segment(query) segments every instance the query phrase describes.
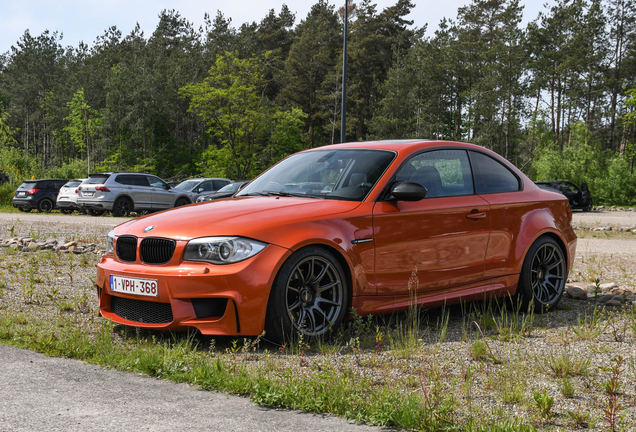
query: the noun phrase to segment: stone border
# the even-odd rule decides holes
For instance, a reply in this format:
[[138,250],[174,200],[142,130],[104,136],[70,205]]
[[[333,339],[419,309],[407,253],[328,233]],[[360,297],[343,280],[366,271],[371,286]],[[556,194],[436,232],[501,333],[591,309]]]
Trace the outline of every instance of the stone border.
[[63,239],[50,238],[46,240],[36,240],[31,237],[19,237],[21,238],[0,239],[0,247],[11,248],[18,251],[25,252],[33,252],[43,250],[52,250],[61,253],[68,253],[83,254],[88,253],[103,254],[106,252],[98,249],[97,244],[91,243],[85,246],[80,246],[77,241],[71,241],[67,242]]

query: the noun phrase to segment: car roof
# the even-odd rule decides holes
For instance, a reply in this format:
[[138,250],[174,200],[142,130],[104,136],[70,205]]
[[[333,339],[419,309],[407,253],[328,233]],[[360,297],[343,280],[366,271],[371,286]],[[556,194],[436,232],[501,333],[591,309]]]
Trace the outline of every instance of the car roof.
[[486,150],[484,147],[473,144],[460,142],[441,140],[413,139],[399,139],[395,140],[383,140],[371,141],[351,142],[320,147],[308,150],[309,151],[336,149],[367,149],[390,150],[399,152],[408,149],[412,149],[414,146],[423,149],[440,147],[441,146],[453,146]]
[[59,180],[63,181],[67,181],[68,180],[57,178],[42,178],[42,179],[24,180],[23,183],[31,183],[45,181],[55,181]]

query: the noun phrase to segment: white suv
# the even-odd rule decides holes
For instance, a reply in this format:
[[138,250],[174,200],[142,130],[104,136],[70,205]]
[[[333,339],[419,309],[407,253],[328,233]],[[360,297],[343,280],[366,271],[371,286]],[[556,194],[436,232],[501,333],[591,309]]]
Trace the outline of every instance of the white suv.
[[148,211],[158,211],[192,203],[190,195],[186,192],[178,191],[172,188],[168,184],[158,177],[153,175],[140,173],[128,173],[109,172],[90,174],[88,179],[79,186],[78,208],[85,209],[91,214],[100,214],[106,211],[111,211],[115,217],[128,216],[131,212]]
[[71,214],[75,210],[79,210],[77,204],[78,192],[78,188],[83,181],[88,179],[72,179],[63,185],[58,194],[56,202],[56,207],[58,207],[62,213],[67,214]]

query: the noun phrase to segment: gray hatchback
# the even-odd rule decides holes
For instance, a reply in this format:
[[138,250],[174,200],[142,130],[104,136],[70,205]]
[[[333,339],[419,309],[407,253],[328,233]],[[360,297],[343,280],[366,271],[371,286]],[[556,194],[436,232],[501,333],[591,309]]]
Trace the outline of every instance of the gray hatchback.
[[77,203],[78,207],[85,209],[91,214],[100,214],[106,211],[112,211],[113,215],[119,217],[128,215],[132,212],[147,211],[158,211],[192,203],[192,199],[188,193],[172,189],[168,184],[158,177],[153,175],[140,173],[126,173],[108,172],[90,174],[89,178],[80,185]]

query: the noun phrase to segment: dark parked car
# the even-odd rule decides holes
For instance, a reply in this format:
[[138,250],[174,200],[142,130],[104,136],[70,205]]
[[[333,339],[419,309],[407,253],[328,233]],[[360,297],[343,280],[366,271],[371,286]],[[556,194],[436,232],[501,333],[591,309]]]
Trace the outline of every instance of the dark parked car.
[[236,192],[243,188],[250,181],[237,181],[226,185],[217,191],[213,193],[199,196],[196,201],[197,203],[201,202],[217,200],[217,199],[226,198],[233,196]]
[[47,213],[54,209],[60,188],[68,181],[63,179],[37,179],[24,181],[16,191],[13,200],[13,206],[24,212],[30,212],[33,208],[41,212]]
[[582,183],[580,188],[573,183],[566,181],[540,181],[535,182],[540,188],[547,189],[553,189],[565,195],[568,199],[572,209],[581,209],[585,211],[591,211],[593,208],[593,201],[588,187],[585,181]]

